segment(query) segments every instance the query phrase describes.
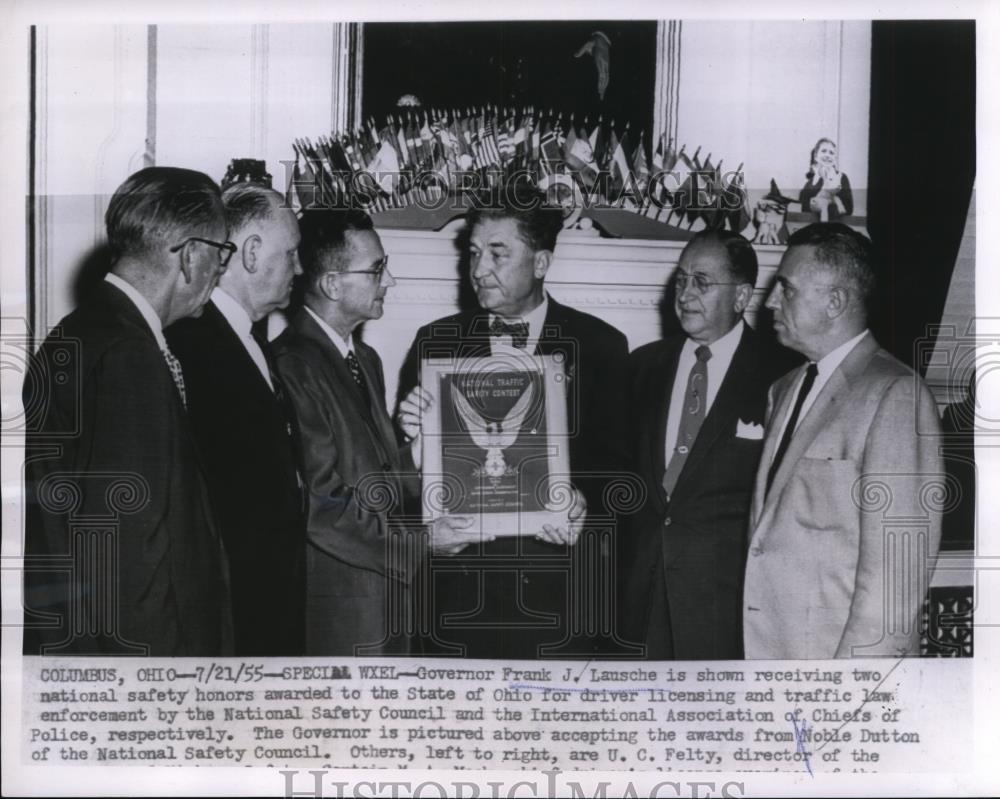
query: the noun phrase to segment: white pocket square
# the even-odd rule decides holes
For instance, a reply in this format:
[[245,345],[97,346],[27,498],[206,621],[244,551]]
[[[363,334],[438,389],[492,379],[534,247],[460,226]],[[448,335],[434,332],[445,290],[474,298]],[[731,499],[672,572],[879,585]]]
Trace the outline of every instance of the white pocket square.
[[750,422],[748,423],[738,420],[736,434],[737,438],[752,440],[762,440],[764,436],[764,427],[760,424]]

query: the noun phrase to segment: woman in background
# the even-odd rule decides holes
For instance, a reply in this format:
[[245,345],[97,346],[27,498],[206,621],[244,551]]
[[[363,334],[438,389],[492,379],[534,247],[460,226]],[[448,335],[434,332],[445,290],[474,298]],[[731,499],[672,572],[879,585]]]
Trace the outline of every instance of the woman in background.
[[853,212],[853,198],[848,177],[839,171],[836,145],[831,139],[821,138],[812,149],[810,168],[806,174],[807,182],[799,195],[803,213],[818,213],[821,222],[836,220],[843,216],[850,216]]

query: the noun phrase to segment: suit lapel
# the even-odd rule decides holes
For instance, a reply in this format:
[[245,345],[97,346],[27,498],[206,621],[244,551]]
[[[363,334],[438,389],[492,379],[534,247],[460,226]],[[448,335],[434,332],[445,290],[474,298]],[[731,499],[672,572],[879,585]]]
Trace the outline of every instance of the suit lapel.
[[[343,355],[326,333],[315,321],[307,311],[302,310],[293,323],[301,334],[310,339],[319,346],[329,367],[335,386],[335,397],[345,397],[367,428],[370,436],[378,449],[380,457],[385,461],[389,456],[382,436],[377,429],[371,410],[358,388]],[[373,380],[370,375],[371,369],[365,369],[363,365],[370,392]],[[356,356],[361,348],[355,347]]]
[[209,301],[204,308],[203,315],[205,321],[214,328],[220,344],[227,352],[222,362],[234,372],[238,374],[240,380],[263,396],[264,392],[273,402],[274,393],[237,333],[213,301]]
[[[648,437],[649,455],[654,475],[660,475],[660,484],[666,468],[666,458],[665,454],[666,434],[672,390],[677,378],[677,371],[680,353],[684,342],[683,336],[666,342],[654,374],[651,378],[650,395],[653,401],[648,406],[647,420],[648,428],[652,434]],[[660,489],[661,500],[665,501],[661,484]]]
[[373,425],[377,431],[387,455],[396,452],[395,435],[390,418],[385,410],[385,403],[383,382],[368,349],[355,343],[355,352],[364,375],[371,404],[367,409]]
[[739,343],[710,409],[696,437],[689,455],[679,476],[675,493],[689,479],[723,431],[731,427],[731,423],[738,410],[740,404],[742,387],[745,383],[745,374],[752,365],[753,335],[745,325]]
[[[819,432],[825,427],[849,393],[853,377],[864,368],[879,347],[870,332],[847,356],[832,374],[800,423],[793,435],[761,509],[761,517],[776,503],[784,486],[794,472],[797,464]],[[764,487],[766,487],[766,471],[765,464],[770,465],[777,442],[782,432],[781,428],[799,381],[795,380],[786,388],[779,412],[774,417],[765,452],[766,460],[762,460],[758,477],[764,476]]]

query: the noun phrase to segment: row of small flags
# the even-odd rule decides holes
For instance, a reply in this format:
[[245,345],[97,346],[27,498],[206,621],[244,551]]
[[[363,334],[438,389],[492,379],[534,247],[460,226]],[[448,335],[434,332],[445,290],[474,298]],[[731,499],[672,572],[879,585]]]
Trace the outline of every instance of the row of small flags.
[[635,137],[628,124],[619,134],[613,123],[577,121],[575,117],[527,107],[519,111],[490,107],[444,112],[434,110],[391,114],[380,128],[373,117],[355,131],[294,141],[296,160],[289,192],[294,191],[302,208],[316,203],[361,206],[374,213],[414,205],[429,207],[448,196],[495,186],[519,172],[536,182],[553,175],[570,175],[582,199],[591,206],[621,208],[666,223],[691,227],[700,219],[707,227],[728,227],[740,232],[752,221],[741,166],[726,173],[721,160],[713,164],[710,155],[700,158],[701,147],[689,155],[683,146],[678,151],[664,134],[649,149],[643,131]]

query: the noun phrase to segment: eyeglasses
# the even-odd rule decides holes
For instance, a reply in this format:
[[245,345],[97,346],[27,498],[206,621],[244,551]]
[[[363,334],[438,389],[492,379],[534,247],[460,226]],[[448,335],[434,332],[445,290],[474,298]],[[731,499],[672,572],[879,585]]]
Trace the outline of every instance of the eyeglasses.
[[199,242],[217,248],[219,251],[218,255],[220,264],[224,269],[227,266],[233,254],[237,252],[237,245],[230,241],[226,241],[221,243],[215,241],[197,237],[189,237],[181,243],[170,248],[169,252],[175,253],[182,249],[185,245],[192,241]]
[[675,275],[675,286],[678,291],[683,291],[691,284],[696,292],[703,295],[707,293],[709,289],[715,286],[728,285],[742,285],[742,282],[735,282],[731,281],[727,282],[710,281],[700,274],[691,275],[683,272],[678,271]]
[[332,274],[369,274],[381,278],[382,274],[387,270],[389,255],[385,254],[379,261],[378,260],[372,268],[364,270],[341,270]]

